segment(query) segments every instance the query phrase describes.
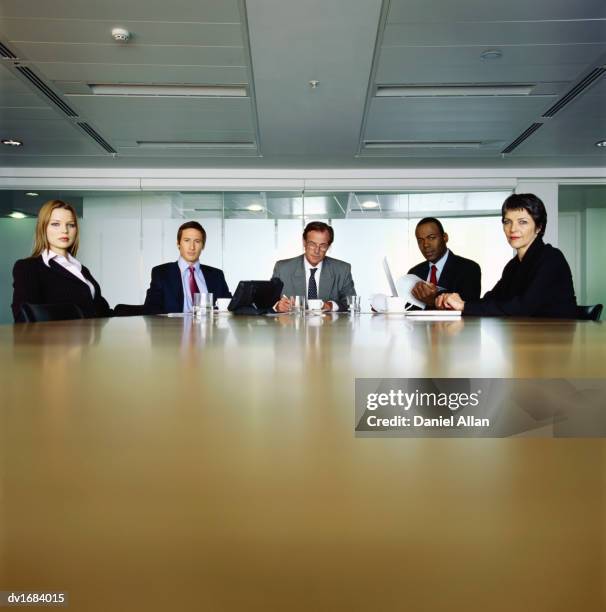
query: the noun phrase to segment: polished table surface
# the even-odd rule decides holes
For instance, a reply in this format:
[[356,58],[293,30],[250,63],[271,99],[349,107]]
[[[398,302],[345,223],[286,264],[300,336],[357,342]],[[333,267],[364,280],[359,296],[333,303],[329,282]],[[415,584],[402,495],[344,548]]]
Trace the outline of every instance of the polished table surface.
[[414,321],[400,315],[239,317],[221,313],[197,322],[190,318],[142,317],[0,326],[0,590],[69,591],[69,609],[86,611],[139,610],[373,610],[593,611],[606,609],[606,444],[597,439],[444,439],[356,438],[353,433],[355,377],[418,377],[605,378],[606,369],[606,327],[594,322],[477,319]]

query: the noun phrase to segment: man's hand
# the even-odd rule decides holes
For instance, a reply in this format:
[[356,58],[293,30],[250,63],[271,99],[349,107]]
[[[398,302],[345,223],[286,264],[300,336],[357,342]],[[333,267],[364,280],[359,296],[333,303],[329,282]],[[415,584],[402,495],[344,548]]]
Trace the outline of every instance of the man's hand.
[[438,309],[451,310],[463,311],[464,309],[465,302],[463,301],[458,293],[446,293],[439,295],[436,299],[436,306]]
[[293,299],[283,295],[279,301],[275,304],[274,309],[278,312],[282,313],[291,312]]
[[435,307],[436,296],[438,292],[438,288],[430,282],[420,281],[416,283],[411,292],[413,296],[431,308]]
[[322,310],[325,311],[332,311],[332,302],[328,301],[324,301],[323,303]]

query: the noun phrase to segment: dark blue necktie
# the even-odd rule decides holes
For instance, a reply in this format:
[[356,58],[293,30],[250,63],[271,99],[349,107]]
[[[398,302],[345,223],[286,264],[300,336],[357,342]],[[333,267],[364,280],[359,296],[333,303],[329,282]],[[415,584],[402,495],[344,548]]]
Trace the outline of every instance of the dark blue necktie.
[[310,268],[310,275],[308,287],[308,299],[317,299],[318,295],[317,284],[315,278],[315,273],[317,270],[317,268]]

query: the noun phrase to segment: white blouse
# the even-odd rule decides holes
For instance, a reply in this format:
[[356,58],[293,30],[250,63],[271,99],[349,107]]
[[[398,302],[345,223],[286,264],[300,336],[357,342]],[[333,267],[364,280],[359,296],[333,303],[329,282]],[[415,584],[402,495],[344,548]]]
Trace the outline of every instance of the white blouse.
[[42,259],[46,266],[50,267],[49,261],[53,259],[60,265],[80,280],[88,285],[90,289],[93,300],[95,296],[95,289],[93,284],[82,275],[82,265],[78,260],[68,253],[66,257],[57,254],[48,249],[42,252]]

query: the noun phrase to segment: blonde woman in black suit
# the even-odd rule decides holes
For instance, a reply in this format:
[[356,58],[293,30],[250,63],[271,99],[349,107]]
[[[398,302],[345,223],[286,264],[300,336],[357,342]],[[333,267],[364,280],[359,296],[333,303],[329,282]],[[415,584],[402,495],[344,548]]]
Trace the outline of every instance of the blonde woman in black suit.
[[111,316],[111,311],[106,300],[102,297],[100,287],[88,270],[75,258],[79,244],[79,230],[76,212],[70,204],[60,200],[50,200],[43,205],[38,215],[33,253],[29,258],[18,260],[13,267],[13,300],[12,305],[13,315],[16,322],[24,321],[20,306],[25,303],[42,304],[60,304],[67,303],[76,304],[87,318]]

